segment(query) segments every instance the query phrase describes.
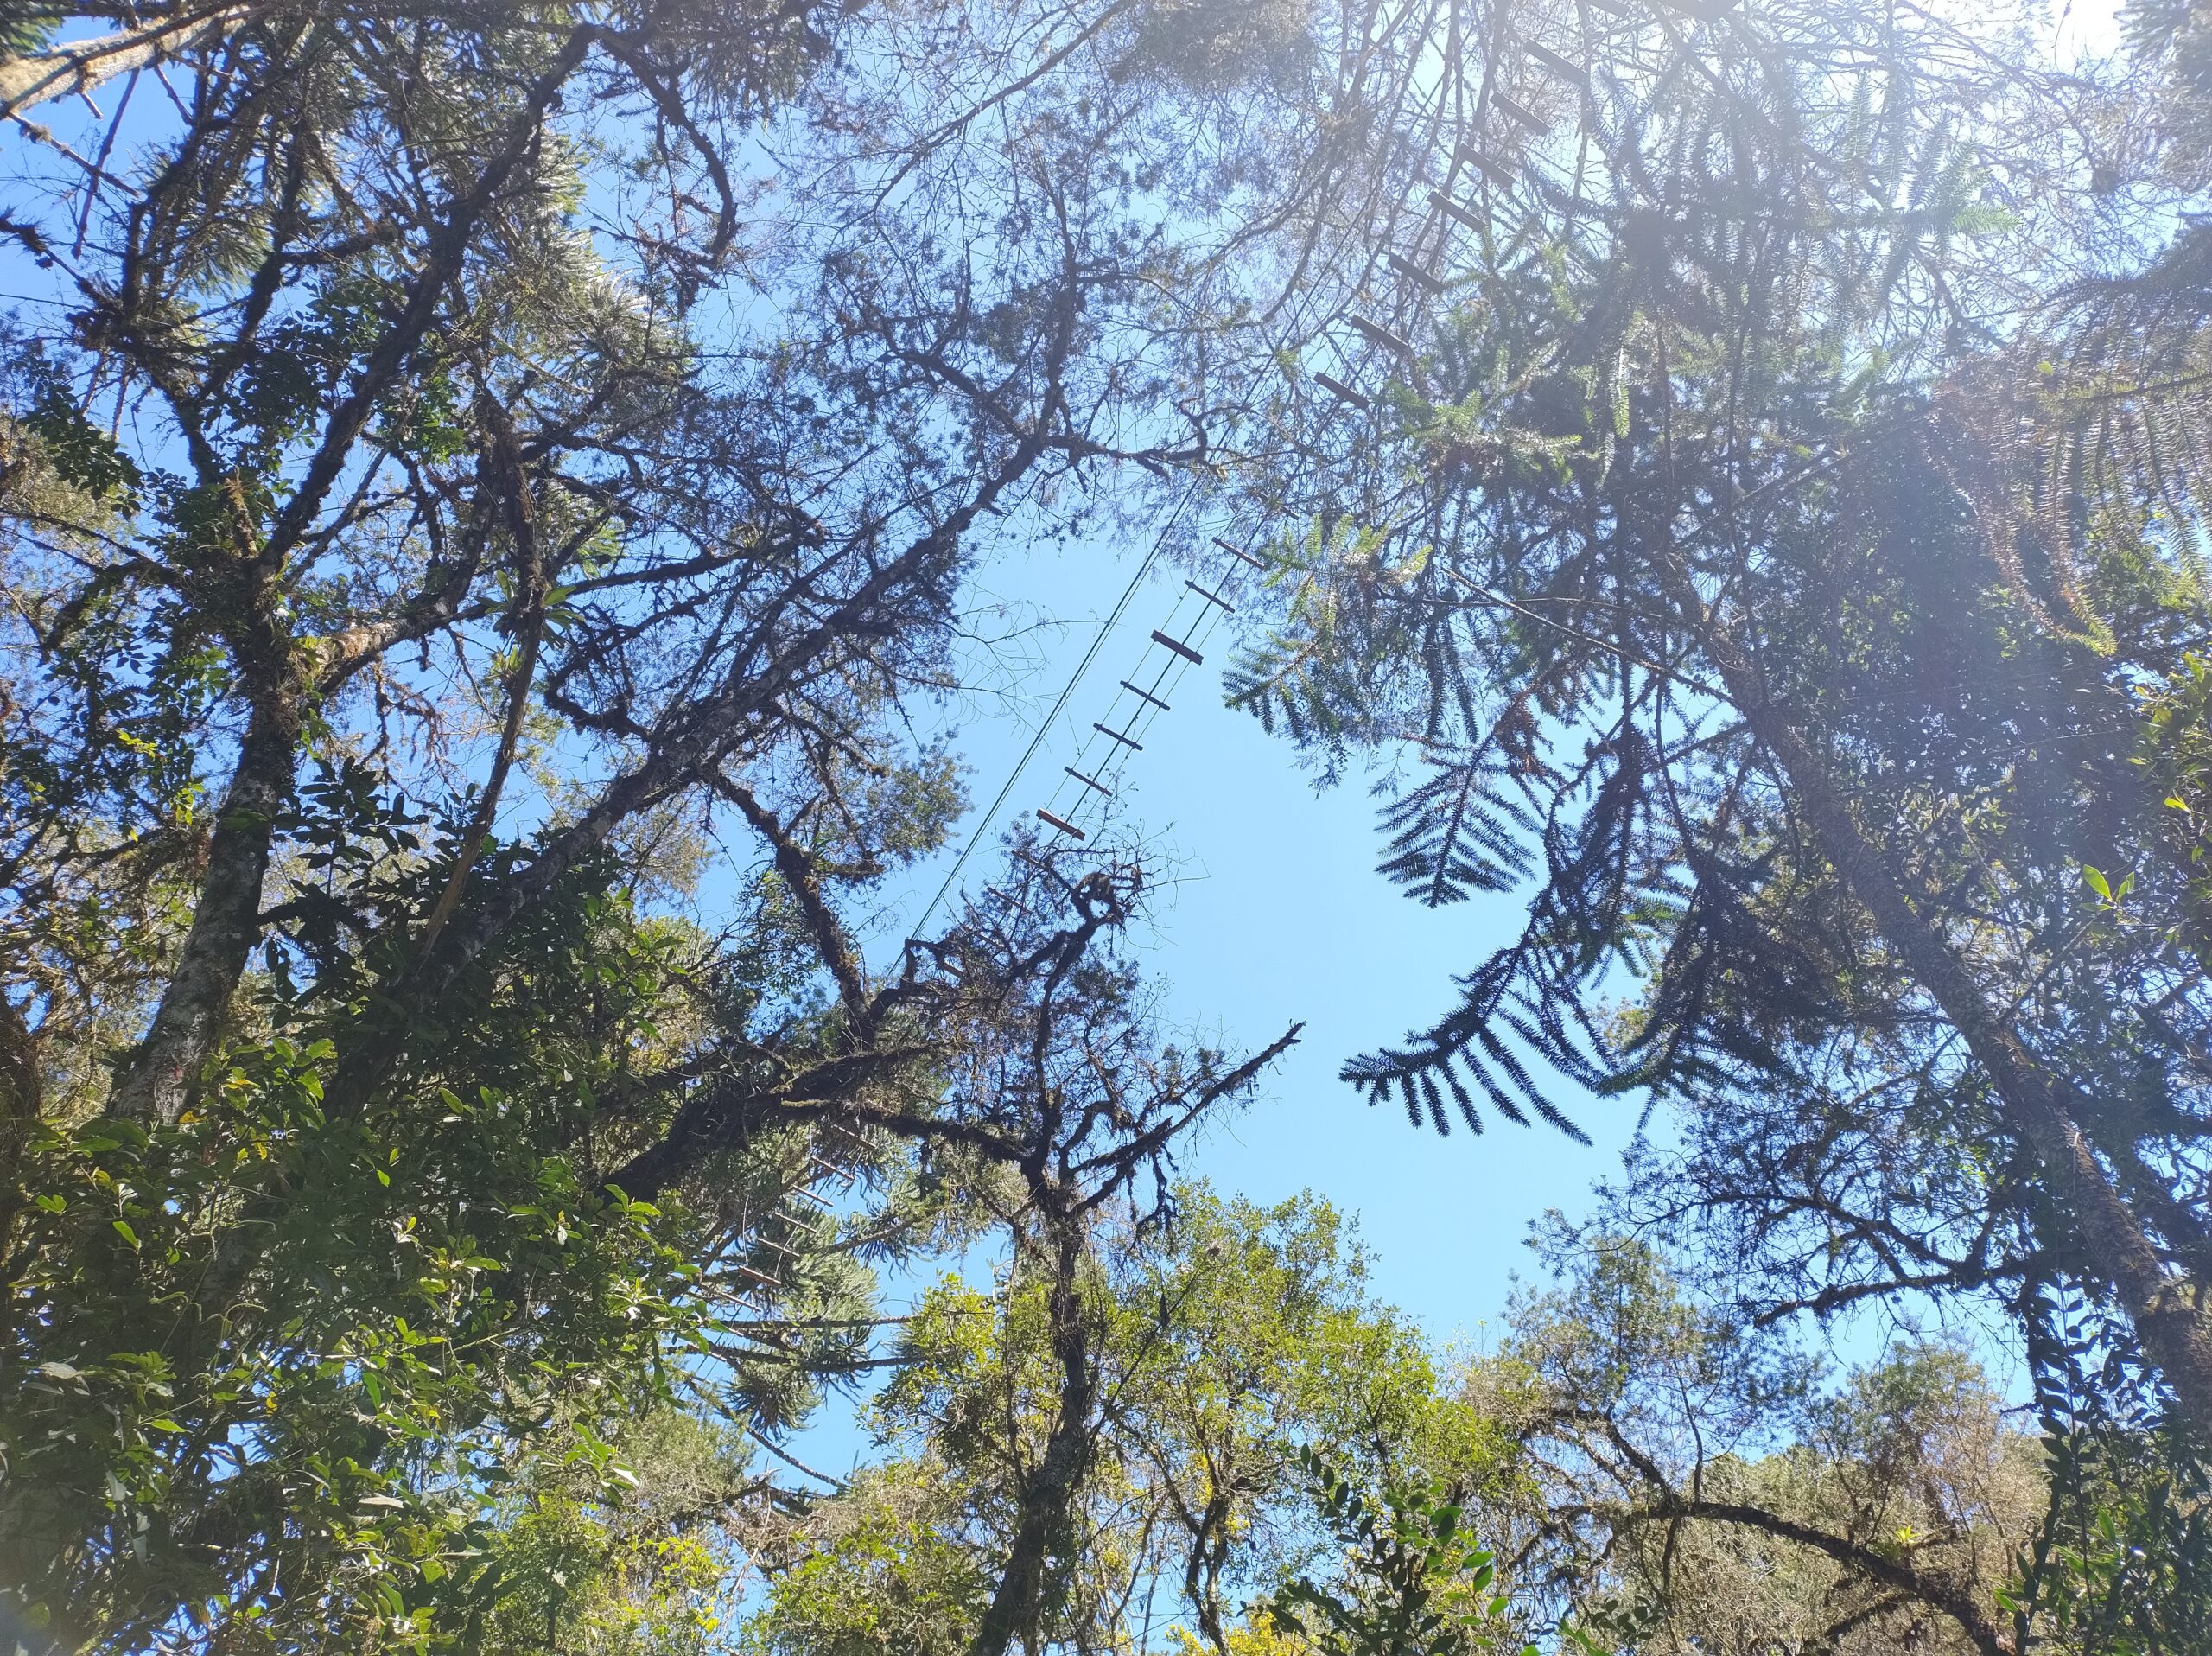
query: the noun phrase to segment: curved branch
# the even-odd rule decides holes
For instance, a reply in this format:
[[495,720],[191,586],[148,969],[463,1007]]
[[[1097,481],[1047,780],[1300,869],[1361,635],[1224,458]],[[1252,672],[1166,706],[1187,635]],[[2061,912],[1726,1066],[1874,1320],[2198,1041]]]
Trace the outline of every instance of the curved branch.
[[2016,1656],[2012,1637],[1959,1585],[1929,1575],[1852,1540],[1748,1503],[1687,1499],[1669,1493],[1657,1505],[1630,1517],[1656,1519],[1694,1519],[1726,1523],[1753,1529],[1813,1549],[1875,1581],[1925,1603],[1956,1621],[1983,1656]]

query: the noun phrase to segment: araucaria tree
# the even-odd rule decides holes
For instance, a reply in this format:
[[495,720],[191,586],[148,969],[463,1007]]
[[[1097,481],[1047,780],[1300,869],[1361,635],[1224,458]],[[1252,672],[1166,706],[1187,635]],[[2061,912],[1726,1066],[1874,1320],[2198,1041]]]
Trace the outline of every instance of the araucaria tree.
[[1682,1145],[1634,1169],[1623,1217],[1679,1239],[1702,1226],[1717,1278],[1750,1318],[1980,1296],[2018,1317],[2050,1407],[2086,1366],[2148,1383],[2128,1418],[2164,1419],[2189,1443],[2212,1434],[2212,1301],[2201,733],[2208,600],[2202,576],[2203,20],[2196,8],[2143,8],[2133,55],[2079,78],[2033,74],[2033,39],[1996,19],[1783,1],[1739,7],[1412,6],[1396,38],[1434,68],[1378,149],[1402,158],[1351,225],[1333,207],[1305,221],[1338,267],[1281,336],[1300,374],[1335,379],[1335,412],[1303,449],[1268,449],[1248,497],[1252,540],[1272,545],[1287,602],[1235,677],[1235,697],[1324,754],[1392,748],[1424,765],[1388,806],[1385,873],[1428,905],[1521,891],[1526,920],[1442,1018],[1346,1073],[1421,1123],[1561,1114],[1562,1084],[1678,1102]]

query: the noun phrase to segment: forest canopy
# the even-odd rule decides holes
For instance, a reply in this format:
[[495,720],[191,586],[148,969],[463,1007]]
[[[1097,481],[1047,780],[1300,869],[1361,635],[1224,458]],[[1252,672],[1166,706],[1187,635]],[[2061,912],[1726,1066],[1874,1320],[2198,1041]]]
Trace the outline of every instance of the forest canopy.
[[[0,1629],[25,1651],[1459,1653],[2183,1653],[2212,1638],[2212,627],[2203,568],[2212,19],[2187,0],[2135,0],[2097,53],[2062,58],[2041,12],[1809,0],[619,0],[594,5],[1,4],[0,827]],[[909,937],[893,920],[988,820],[938,717],[975,659],[982,563],[1071,548],[1173,572],[1240,629],[1221,690],[1321,778],[1382,775],[1379,901],[1494,901],[1512,923],[1397,1045],[1345,1059],[1346,1088],[1438,1132],[1641,1111],[1649,1129],[1587,1213],[1538,1227],[1542,1273],[1479,1349],[1442,1346],[1389,1304],[1328,1190],[1257,1203],[1186,1166],[1201,1131],[1263,1092],[1298,1026],[1200,1036],[1170,1017],[1145,930],[1158,847],[1093,799],[987,838]],[[809,1466],[800,1434],[855,1409],[869,1455],[849,1476]]]

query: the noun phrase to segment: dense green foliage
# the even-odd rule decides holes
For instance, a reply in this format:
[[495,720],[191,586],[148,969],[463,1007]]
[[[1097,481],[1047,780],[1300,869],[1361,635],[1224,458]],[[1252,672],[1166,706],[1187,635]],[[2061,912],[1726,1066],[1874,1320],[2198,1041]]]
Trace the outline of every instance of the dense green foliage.
[[[1316,1440],[1361,1466],[1478,1458],[1482,1424],[1450,1405],[1420,1338],[1363,1289],[1364,1263],[1328,1208],[1308,1199],[1262,1211],[1198,1188],[1180,1193],[1172,1230],[1157,1239],[1115,1229],[1095,1235],[1077,1270],[1077,1286],[1096,1353],[1087,1477],[1052,1545],[1054,1571],[1029,1646],[1107,1647],[1147,1624],[1157,1639],[1177,1620],[1217,1640],[1242,1605],[1312,1550],[1300,1456]],[[1010,1539],[1023,1487],[1044,1460],[1064,1405],[1052,1335],[1053,1277],[1016,1257],[1014,1272],[990,1294],[950,1281],[931,1294],[903,1334],[900,1366],[870,1411],[879,1441],[893,1453],[879,1473],[812,1513],[785,1544],[789,1563],[753,1632],[763,1650],[791,1653],[899,1647],[906,1640],[964,1649],[979,1606],[961,1613]]]
[[[247,0],[225,7],[0,8],[0,107],[10,118],[0,495],[0,1610],[25,1648],[127,1651],[1066,1652],[2182,1653],[2211,1625],[2212,1237],[2204,1092],[2212,1078],[2212,608],[2202,569],[2212,32],[2199,5],[2144,0],[2120,56],[2050,74],[2031,21],[1853,4],[1144,0],[359,6]],[[1251,1092],[1296,1030],[1245,1059],[1174,1035],[1125,941],[1151,875],[1121,842],[1014,839],[938,927],[897,944],[885,915],[965,807],[934,708],[976,667],[978,556],[1137,534],[1195,557],[1194,500],[1236,520],[1249,636],[1229,694],[1332,773],[1397,760],[1381,872],[1421,902],[1517,901],[1519,920],[1441,1018],[1346,1075],[1440,1132],[1642,1102],[1666,1113],[1589,1223],[1543,1234],[1556,1285],[1518,1303],[1495,1350],[1440,1353],[1373,1294],[1347,1225],[1318,1196],[1261,1209],[1177,1175],[1192,1130]],[[1846,1372],[1821,1359],[1820,1324],[1924,1328],[1928,1311],[2001,1331],[2034,1383],[2031,1430],[1963,1346],[1909,1333]],[[801,1466],[790,1441],[835,1391],[862,1388],[876,1459],[846,1481]],[[879,1303],[883,1271],[943,1277],[903,1319]]]
[[11,1314],[0,1377],[0,1556],[13,1611],[67,1643],[219,1648],[696,1647],[712,1637],[741,1506],[791,1500],[751,1458],[870,1360],[874,1265],[975,1234],[978,1169],[1062,1155],[1089,1201],[1115,1198],[1255,1070],[1154,1038],[1145,995],[1111,955],[1143,876],[1108,857],[996,891],[902,956],[872,964],[861,946],[885,879],[938,844],[960,801],[950,756],[915,736],[911,702],[950,686],[964,570],[986,525],[1065,536],[1112,495],[1128,511],[1202,442],[1209,387],[1160,388],[1185,326],[1154,295],[1208,290],[1205,259],[1145,226],[1128,171],[1217,194],[1268,186],[1232,126],[1203,151],[1206,93],[1147,72],[1145,27],[1100,8],[1056,74],[1031,74],[1045,14],[791,7],[246,6],[16,19],[4,74],[23,182],[0,225],[20,280],[47,293],[8,334],[0,493],[6,521],[0,742],[0,1238]]
[[[1374,1652],[1401,1648],[1519,1653],[1532,1640],[1676,1653],[1830,1648],[1855,1656],[1901,1649],[1962,1653],[2002,1646],[1999,1595],[2012,1590],[2048,1496],[2040,1450],[1960,1348],[1910,1341],[1842,1377],[1784,1336],[1745,1331],[1690,1302],[1648,1248],[1561,1242],[1559,1284],[1516,1305],[1495,1352],[1448,1358],[1432,1351],[1362,1287],[1363,1258],[1332,1213],[1310,1198],[1265,1211],[1185,1189],[1172,1234],[1152,1244],[1103,1235],[1078,1274],[1098,1355],[1087,1481],[1065,1515],[1029,1648]],[[1046,1283],[1020,1271],[988,1295],[948,1283],[907,1333],[903,1365],[872,1413],[884,1458],[761,1546],[773,1584],[744,1632],[746,1647],[779,1654],[968,1648],[1019,1521],[1019,1490],[1041,1463],[1062,1416]]]

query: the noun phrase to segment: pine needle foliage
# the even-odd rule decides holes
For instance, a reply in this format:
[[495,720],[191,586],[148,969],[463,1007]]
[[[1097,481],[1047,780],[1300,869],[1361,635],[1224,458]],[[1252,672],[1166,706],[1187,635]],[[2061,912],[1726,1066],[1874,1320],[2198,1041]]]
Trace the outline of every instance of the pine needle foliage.
[[[1417,776],[1383,807],[1384,875],[1424,904],[1518,897],[1521,920],[1440,1016],[1344,1070],[1373,1102],[1393,1098],[1416,1124],[1565,1118],[1569,1089],[1680,1101],[1727,1158],[1681,1169],[1669,1189],[1773,1271],[1777,1300],[1833,1309],[1910,1284],[2008,1292],[2057,1258],[2130,1319],[2200,1421],[2212,1415],[2212,1336],[2164,1284],[2203,1271],[2204,1073],[2186,1054],[2212,1023],[2195,956],[2196,794],[2171,786],[2189,654],[2212,621],[2201,575],[2199,232],[2170,204],[2196,200],[2166,143],[2187,111],[2126,100],[2133,77],[2188,75],[2183,23],[2166,59],[2069,80],[2037,72],[2029,35],[1866,8],[1768,2],[1693,14],[1523,4],[1408,10],[1391,41],[1432,67],[1433,95],[1376,102],[1394,126],[1367,206],[1313,229],[1341,254],[1274,342],[1292,362],[1331,359],[1369,406],[1307,408],[1302,452],[1260,448],[1239,532],[1278,549],[1285,604],[1229,686],[1249,706],[1294,681],[1302,740],[1338,769],[1351,751],[1410,754]],[[2131,172],[2121,187],[2052,133],[2093,118]],[[1584,66],[1587,92],[1543,70],[1528,42]]]
[[[1904,45],[1847,8],[1821,16],[1782,7],[1681,29],[1627,24],[1581,35],[1599,94],[1577,140],[1516,162],[1527,187],[1491,214],[1497,235],[1476,247],[1455,220],[1434,213],[1404,222],[1460,270],[1444,299],[1388,295],[1431,343],[1372,453],[1351,462],[1370,509],[1346,516],[1347,491],[1308,480],[1330,535],[1281,563],[1296,579],[1276,627],[1231,672],[1230,697],[1310,742],[1411,740],[1437,771],[1385,806],[1386,875],[1430,907],[1540,880],[1525,935],[1468,981],[1466,1006],[1413,1047],[1355,1068],[1364,1085],[1470,1060],[1507,982],[1539,1001],[1578,1002],[1612,963],[1658,971],[1662,998],[1630,1044],[1643,1085],[1694,1062],[1719,939],[1756,948],[1745,907],[1772,857],[1731,831],[1689,832],[1678,767],[1713,756],[1721,800],[1755,784],[1726,768],[1748,752],[1630,535],[1667,522],[1694,570],[1726,578],[1747,533],[1693,503],[1731,496],[1774,538],[1775,577],[1801,593],[1834,589],[1839,572],[1812,545],[1847,511],[1878,533],[1866,477],[1839,489],[1832,455],[1846,441],[1892,450],[1875,465],[1905,467],[1923,379],[1942,347],[1947,258],[2006,222],[1978,156],[1907,82]],[[1497,9],[1485,30],[1498,40],[1554,38],[1580,26],[1538,9]],[[1502,46],[1451,66],[1468,90],[1525,87]],[[1429,163],[1464,184],[1445,152],[1499,139],[1495,120],[1483,133],[1446,133]],[[1535,1050],[1583,1079],[1590,1063],[1547,1035]],[[1766,946],[1785,983],[1805,978],[1778,940]],[[1848,75],[1824,66],[1858,54]]]

